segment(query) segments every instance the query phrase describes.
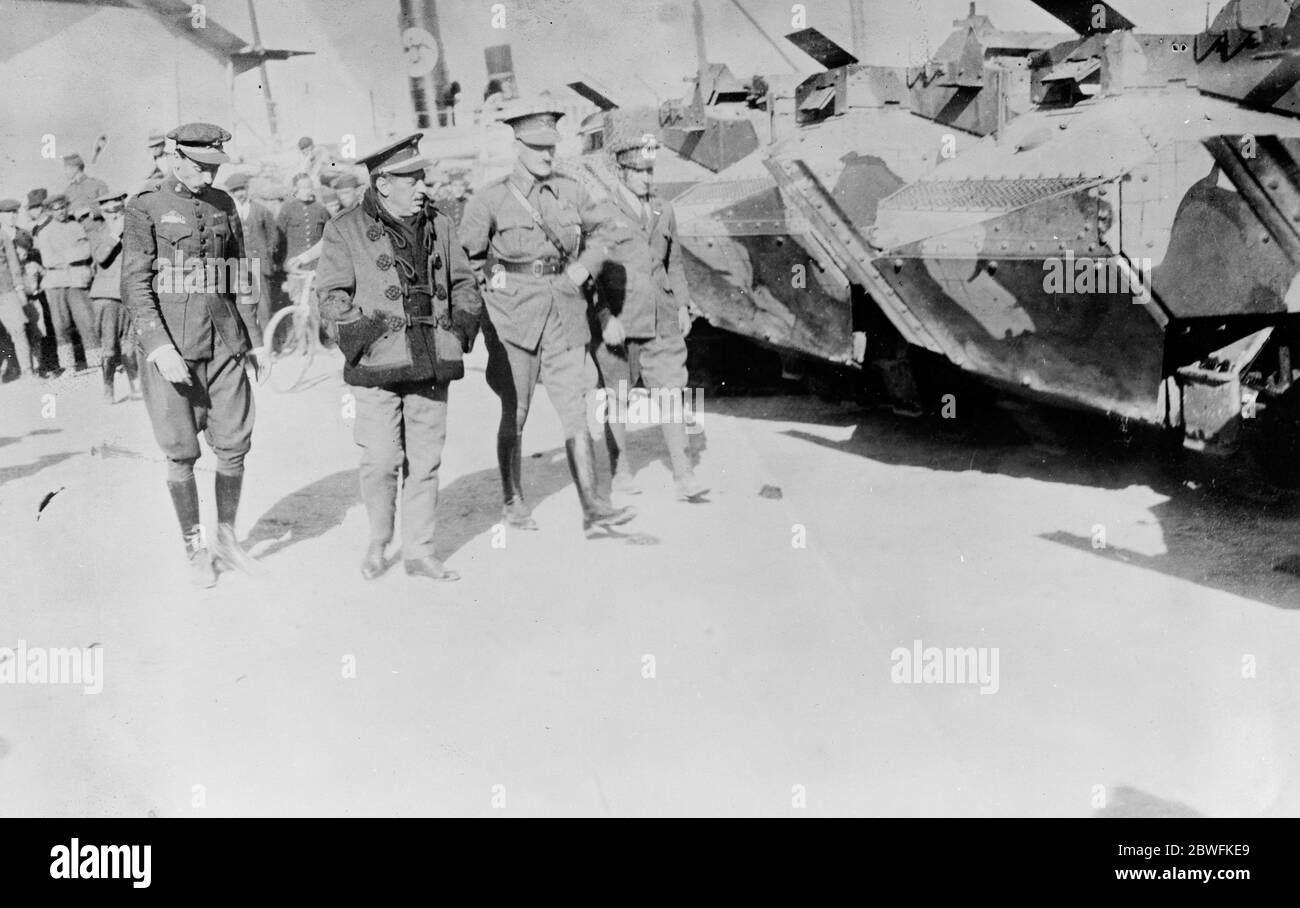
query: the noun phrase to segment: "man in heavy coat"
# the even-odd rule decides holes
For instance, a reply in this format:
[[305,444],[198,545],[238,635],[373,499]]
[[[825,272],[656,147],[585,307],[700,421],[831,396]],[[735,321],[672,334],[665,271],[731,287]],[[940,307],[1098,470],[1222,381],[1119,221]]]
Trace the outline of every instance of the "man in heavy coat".
[[441,453],[445,439],[449,383],[464,376],[463,357],[475,340],[482,306],[479,290],[453,222],[429,203],[423,172],[430,162],[419,155],[417,133],[357,161],[370,171],[370,186],[360,204],[338,215],[326,225],[315,283],[323,320],[336,323],[340,348],[345,355],[344,380],[353,387],[356,401],[355,442],[361,447],[360,486],[370,525],[370,541],[360,569],[366,579],[376,579],[387,569],[386,548],[393,536],[399,480],[402,475],[402,555],[406,574],[444,581],[459,579],[457,573],[446,569],[435,553],[435,521]]

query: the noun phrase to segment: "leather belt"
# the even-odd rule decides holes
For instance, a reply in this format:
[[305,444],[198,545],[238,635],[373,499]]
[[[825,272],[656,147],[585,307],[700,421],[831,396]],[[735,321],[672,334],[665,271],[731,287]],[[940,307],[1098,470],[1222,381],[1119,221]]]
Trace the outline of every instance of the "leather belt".
[[489,271],[494,271],[498,265],[508,273],[519,273],[530,274],[536,277],[559,274],[564,271],[566,265],[556,256],[555,258],[546,258],[525,262],[512,262],[498,259],[491,262]]
[[398,315],[394,313],[380,313],[391,331],[410,328],[416,325],[424,325],[438,327],[450,331],[452,327],[452,322],[449,316],[445,315],[441,317],[427,316]]

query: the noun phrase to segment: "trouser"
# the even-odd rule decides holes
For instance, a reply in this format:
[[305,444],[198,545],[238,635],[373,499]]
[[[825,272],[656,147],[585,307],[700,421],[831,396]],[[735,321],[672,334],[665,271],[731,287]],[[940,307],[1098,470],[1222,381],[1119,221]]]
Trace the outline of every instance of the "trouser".
[[353,387],[357,406],[353,440],[361,447],[360,487],[369,520],[371,542],[388,543],[393,537],[400,474],[401,482],[403,559],[412,560],[434,555],[438,477],[446,431],[447,388],[424,381],[377,388]]
[[133,381],[137,373],[136,347],[131,334],[131,320],[129,311],[121,300],[110,298],[93,298],[92,303],[101,344],[103,360],[106,375],[111,376],[119,362],[123,367]]
[[568,346],[562,332],[558,313],[553,304],[545,323],[537,350],[529,351],[499,337],[488,323],[483,330],[489,353],[487,372],[488,384],[501,399],[502,411],[498,439],[513,438],[522,433],[529,411],[533,393],[539,380],[545,387],[558,416],[566,438],[576,437],[586,431],[585,395],[590,386],[585,345]]
[[257,306],[257,321],[259,328],[259,337],[254,339],[254,346],[261,346],[265,330],[275,310],[273,288],[273,274],[267,270],[255,276],[254,294]]
[[628,340],[622,348],[611,348],[598,339],[593,344],[594,356],[606,394],[603,422],[607,447],[610,453],[612,472],[622,472],[628,469],[625,454],[627,448],[626,429],[629,414],[621,411],[621,404],[626,401],[628,391],[641,379],[649,392],[668,450],[674,478],[682,481],[693,473],[683,421],[687,378],[687,350],[684,337],[679,335]]
[[98,366],[100,340],[87,288],[55,287],[44,289],[58,346],[59,364],[66,369],[74,365],[72,349],[72,329],[74,325],[77,333],[80,337],[88,366]]
[[0,293],[0,324],[10,337],[17,365],[24,376],[29,377],[35,371],[32,356],[32,351],[27,332],[28,317],[24,307],[25,301],[23,294],[18,291]]
[[168,460],[168,480],[176,483],[193,476],[192,467],[201,454],[197,434],[203,433],[217,460],[217,472],[242,476],[245,456],[250,448],[255,416],[255,408],[251,386],[243,366],[243,357],[234,355],[218,334],[214,342],[212,360],[187,361],[191,377],[191,385],[175,385],[165,379],[154,365],[140,355],[142,392],[157,443]]

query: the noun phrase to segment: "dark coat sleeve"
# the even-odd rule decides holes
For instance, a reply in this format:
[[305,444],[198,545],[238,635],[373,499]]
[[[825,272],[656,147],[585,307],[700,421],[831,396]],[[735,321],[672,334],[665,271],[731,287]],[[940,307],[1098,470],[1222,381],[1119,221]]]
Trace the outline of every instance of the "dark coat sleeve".
[[154,267],[157,251],[154,223],[149,208],[150,193],[142,193],[131,200],[127,207],[123,240],[123,263],[120,289],[123,302],[131,314],[136,334],[146,357],[165,345],[175,345],[165,325],[153,283]]
[[322,238],[322,249],[316,272],[315,285],[320,313],[323,320],[336,323],[339,347],[349,365],[355,365],[371,344],[388,331],[387,325],[381,317],[365,317],[353,301],[356,285],[356,277],[352,258],[337,220],[331,220],[325,226]]
[[450,294],[451,318],[455,332],[460,336],[463,348],[466,353],[471,351],[479,329],[483,306],[478,280],[470,263],[469,256],[461,242],[454,222],[444,215],[439,226],[440,235],[449,235]]

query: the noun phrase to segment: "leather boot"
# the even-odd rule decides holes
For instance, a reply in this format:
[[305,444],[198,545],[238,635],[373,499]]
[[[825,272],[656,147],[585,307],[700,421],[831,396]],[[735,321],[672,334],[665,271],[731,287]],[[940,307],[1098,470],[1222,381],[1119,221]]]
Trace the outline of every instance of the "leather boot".
[[115,401],[115,389],[114,385],[116,368],[116,363],[110,358],[105,358],[102,364],[101,369],[103,381],[103,394],[105,403],[112,405]]
[[696,502],[710,491],[694,475],[684,423],[665,420],[660,425],[667,446],[675,484],[677,497],[681,500]]
[[196,483],[192,478],[183,482],[168,482],[168,488],[180,526],[189,564],[191,584],[203,588],[211,588],[216,582],[216,574],[211,555],[206,548],[204,531],[200,521],[199,503]]
[[361,573],[366,580],[374,580],[383,574],[387,569],[388,565],[385,555],[387,541],[371,540],[361,566]]
[[265,571],[240,545],[234,526],[241,493],[243,476],[217,472],[215,483],[218,517],[218,528],[214,548],[215,558],[227,566],[250,575],[261,575]]
[[506,525],[518,529],[534,531],[538,529],[538,525],[531,516],[523,495],[522,486],[522,435],[515,435],[514,437],[498,438],[498,464],[502,482],[504,506],[503,515]]
[[627,450],[626,427],[623,423],[611,420],[605,424],[605,438],[610,457],[613,491],[625,495],[637,495],[642,493],[636,483],[630,465],[630,458]]
[[566,451],[569,465],[583,512],[583,530],[589,534],[596,528],[606,528],[623,524],[635,518],[636,510],[630,507],[616,508],[601,499],[598,494],[594,458],[594,447],[589,433],[584,430],[581,435],[566,440]]

